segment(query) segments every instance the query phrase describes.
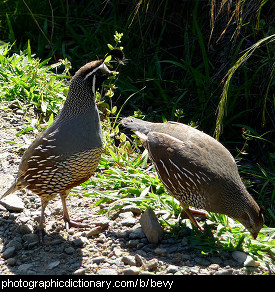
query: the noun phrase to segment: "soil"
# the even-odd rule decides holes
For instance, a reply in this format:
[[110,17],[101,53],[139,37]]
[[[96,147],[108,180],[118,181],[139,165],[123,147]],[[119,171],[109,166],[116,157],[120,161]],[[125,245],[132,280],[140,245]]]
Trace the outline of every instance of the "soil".
[[[67,203],[71,217],[75,219],[88,217],[82,222],[89,224],[91,228],[71,228],[67,233],[62,218],[62,206],[59,197],[51,201],[46,209],[46,215],[44,245],[40,244],[37,237],[33,232],[38,223],[41,207],[39,197],[27,190],[16,192],[16,197],[24,203],[24,208],[19,212],[12,212],[1,206],[0,213],[0,274],[31,275],[92,275],[96,274],[111,275],[139,275],[156,274],[160,275],[219,274],[261,274],[267,271],[260,265],[245,266],[233,257],[231,252],[223,251],[209,255],[204,255],[199,251],[192,249],[188,242],[188,228],[181,230],[181,236],[176,237],[166,232],[161,242],[157,244],[149,243],[139,223],[141,213],[135,208],[117,210],[108,217],[106,214],[99,215],[100,206],[91,207],[99,199],[78,195],[76,187],[73,194],[68,197]],[[15,135],[27,126],[26,114],[16,106],[16,103],[6,102],[0,102],[0,159],[0,195],[4,193],[13,182],[17,172],[19,163],[25,148],[19,145],[29,145],[38,133],[30,132],[20,135]],[[11,141],[16,144],[7,143]],[[31,113],[27,113],[29,118]]]

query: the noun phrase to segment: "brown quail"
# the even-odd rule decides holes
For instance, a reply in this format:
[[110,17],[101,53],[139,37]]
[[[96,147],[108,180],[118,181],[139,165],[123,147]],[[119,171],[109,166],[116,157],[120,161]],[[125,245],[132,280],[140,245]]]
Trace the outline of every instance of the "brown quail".
[[[66,198],[72,188],[79,185],[87,180],[95,171],[101,156],[102,148],[102,133],[99,115],[95,100],[96,95],[96,91],[102,87],[104,81],[113,74],[104,63],[104,59],[93,61],[86,64],[77,71],[71,81],[67,98],[61,111],[53,123],[43,132],[37,137],[25,152],[20,163],[17,176],[12,186],[2,195],[1,199],[15,191],[25,188],[40,196],[42,205],[41,217],[40,222],[36,230],[41,238],[44,224],[44,211],[50,200],[59,194],[61,198],[63,206],[64,218],[66,228],[73,226],[82,226],[70,219],[66,203]],[[123,59],[123,55],[122,51],[116,49],[109,52],[106,56],[111,55],[119,59]]]
[[225,214],[237,220],[244,225],[255,239],[263,225],[264,221],[262,210],[248,192],[242,182],[238,172],[237,166],[230,152],[219,142],[205,133],[184,124],[174,122],[158,123],[153,123],[134,118],[124,118],[121,122],[123,126],[132,130],[141,140],[147,149],[159,176],[164,185],[167,189],[181,204],[183,209],[194,224],[199,227],[194,217],[190,211],[189,206],[217,213]]

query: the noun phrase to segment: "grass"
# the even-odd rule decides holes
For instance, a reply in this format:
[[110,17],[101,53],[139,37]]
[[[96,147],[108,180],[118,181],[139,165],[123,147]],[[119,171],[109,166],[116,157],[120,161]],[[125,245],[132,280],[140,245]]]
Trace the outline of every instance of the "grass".
[[[28,43],[27,49],[19,55],[15,53],[9,56],[12,46],[9,44],[2,44],[0,47],[0,98],[7,100],[17,100],[26,112],[29,106],[31,106],[40,114],[40,118],[48,118],[52,114],[57,114],[60,110],[67,94],[68,90],[68,85],[62,80],[68,80],[69,76],[66,74],[70,68],[70,63],[66,60],[61,60],[51,65],[48,65],[49,59],[41,61],[33,56],[30,47],[30,43]],[[61,73],[57,73],[57,69],[62,66],[65,70]]]
[[[198,39],[198,43],[193,42],[194,37],[187,26],[184,32],[185,48],[185,57],[180,59],[160,46],[161,36],[154,42],[157,48],[142,66],[132,61],[130,65],[133,69],[133,74],[119,79],[117,83],[123,96],[127,96],[119,107],[113,104],[115,88],[113,79],[106,87],[110,90],[108,95],[98,102],[103,120],[102,125],[104,133],[105,148],[96,175],[81,186],[81,190],[85,195],[99,198],[96,204],[102,206],[100,213],[107,213],[113,210],[131,204],[143,210],[149,207],[159,212],[161,222],[167,231],[176,236],[180,228],[178,218],[181,211],[177,201],[168,194],[157,176],[146,151],[139,151],[140,142],[134,138],[133,143],[120,131],[117,123],[122,113],[122,107],[130,104],[131,112],[134,108],[136,116],[146,115],[142,109],[150,104],[152,110],[150,118],[161,120],[171,119],[181,121],[186,118],[191,122],[201,120],[211,123],[207,118],[215,116],[213,111],[207,112],[210,98],[208,91],[217,86],[218,82],[208,83],[215,69],[207,52],[198,15],[198,3],[193,9],[191,26]],[[61,108],[68,90],[68,82],[70,78],[70,63],[66,58],[49,65],[52,59],[40,60],[33,55],[30,44],[28,42],[24,50],[22,44],[15,44],[22,52],[12,53],[12,45],[2,44],[0,48],[0,95],[2,100],[18,100],[24,111],[28,112],[30,107],[34,107],[39,123],[50,123]],[[250,254],[256,259],[268,266],[274,265],[274,229],[266,226],[262,229],[257,240],[253,241],[243,226],[224,215],[210,214],[207,224],[208,236],[203,235],[192,228],[191,234],[188,238],[191,247],[207,254],[215,251],[240,249]],[[268,201],[269,226],[274,226],[274,185],[273,166],[274,153],[269,152],[270,172],[260,165],[256,168],[240,166],[242,173],[260,181],[261,189],[255,187],[252,182],[249,186],[250,191],[255,188],[255,194],[264,202]],[[270,143],[269,135],[259,134],[253,127],[234,124],[237,129],[246,128],[246,133],[239,157],[244,161],[243,154],[248,148],[251,141]],[[232,120],[227,122],[232,124],[236,117],[242,117],[246,110],[249,110],[248,87],[245,99],[245,108],[236,112],[236,108],[241,105],[237,102],[240,95],[234,96],[229,90],[231,105],[226,112]],[[88,36],[87,26],[77,27],[70,25],[70,31],[74,38],[82,42],[81,48],[91,49],[89,38],[82,38],[78,35],[80,28]],[[138,31],[135,19],[144,20],[137,7],[134,20],[128,22],[132,29]],[[15,42],[16,38],[12,21],[8,18],[10,36]],[[266,115],[267,104],[269,98],[266,90],[262,115]],[[50,38],[48,37],[39,43],[39,50],[43,51]],[[144,53],[146,36],[142,35],[142,48],[136,43],[137,48]],[[102,41],[96,40],[94,47],[102,47],[102,42],[107,43],[105,34]],[[246,87],[251,85],[247,74],[245,80]],[[46,34],[48,23],[45,19],[43,30]],[[75,48],[74,55],[80,55],[81,49]],[[234,54],[238,61],[240,47]],[[65,51],[64,45],[56,42],[53,47],[60,45]],[[212,99],[210,104],[213,108],[216,99]],[[182,224],[191,227],[188,220]],[[170,102],[172,93],[177,97]],[[68,14],[65,22],[71,22]],[[272,197],[268,197],[273,186]],[[198,63],[197,54],[202,57]],[[240,90],[230,86],[231,90]],[[98,25],[103,29],[103,22]],[[237,70],[233,67],[232,75]],[[269,88],[273,82],[268,81]],[[127,47],[128,53],[132,49]],[[161,103],[164,107],[157,107]],[[164,26],[161,33],[165,32]],[[119,45],[115,40],[115,46]],[[24,132],[18,134],[23,136]]]

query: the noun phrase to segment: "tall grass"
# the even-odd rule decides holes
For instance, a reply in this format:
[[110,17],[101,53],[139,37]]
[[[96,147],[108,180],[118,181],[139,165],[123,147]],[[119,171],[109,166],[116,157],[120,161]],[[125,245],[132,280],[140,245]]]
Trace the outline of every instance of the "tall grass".
[[[219,139],[222,130],[223,118],[226,111],[226,108],[228,93],[231,79],[238,68],[251,57],[255,50],[265,43],[274,42],[275,40],[275,34],[272,35],[267,37],[260,40],[249,48],[246,51],[236,62],[228,71],[225,77],[224,78],[224,84],[222,93],[220,101],[218,107],[218,112],[215,131],[215,135],[216,139]],[[270,87],[270,83],[271,83],[274,76],[274,67],[275,63],[274,62],[273,67],[273,68],[271,72],[269,78],[268,76],[269,81],[266,93],[265,94],[263,109],[262,118],[263,116],[262,123],[265,124],[266,108],[267,97]]]

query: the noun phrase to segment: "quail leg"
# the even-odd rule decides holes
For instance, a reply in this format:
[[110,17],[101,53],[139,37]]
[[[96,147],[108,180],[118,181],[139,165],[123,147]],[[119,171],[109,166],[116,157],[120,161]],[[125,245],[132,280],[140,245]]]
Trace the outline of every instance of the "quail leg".
[[188,206],[182,204],[182,208],[183,208],[182,214],[185,213],[193,224],[194,225],[202,232],[204,232],[204,230],[198,223],[193,214],[207,215],[206,214],[206,213],[194,210],[190,210]]
[[42,246],[43,242],[43,237],[45,234],[44,227],[44,223],[45,209],[48,203],[49,202],[46,202],[42,201],[41,217],[39,223],[39,225],[35,228],[34,233],[37,234],[37,235],[39,239],[39,242]]
[[65,227],[67,231],[68,231],[70,227],[85,228],[89,228],[91,227],[87,224],[83,224],[77,223],[86,219],[86,218],[75,220],[71,220],[69,214],[66,202],[66,199],[70,191],[71,190],[68,190],[61,194],[60,195],[63,207],[63,215],[64,213],[63,219],[65,222]]

